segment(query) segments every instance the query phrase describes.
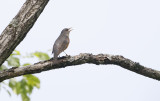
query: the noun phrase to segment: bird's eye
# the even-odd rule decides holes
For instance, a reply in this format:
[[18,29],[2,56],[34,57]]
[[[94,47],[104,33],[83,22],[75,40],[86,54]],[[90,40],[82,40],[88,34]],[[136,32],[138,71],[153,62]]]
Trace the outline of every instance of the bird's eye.
[[68,31],[70,29],[65,29],[65,31]]

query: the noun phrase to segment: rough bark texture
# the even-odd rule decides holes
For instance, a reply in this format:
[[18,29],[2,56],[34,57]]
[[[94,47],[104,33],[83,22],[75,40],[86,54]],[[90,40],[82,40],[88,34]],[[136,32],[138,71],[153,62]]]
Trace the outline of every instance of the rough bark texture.
[[92,64],[101,65],[99,64],[104,65],[111,64],[121,66],[121,67],[137,73],[145,76],[151,78],[158,80],[160,80],[160,71],[154,70],[150,68],[145,67],[136,62],[134,62],[128,59],[123,57],[124,56],[115,55],[103,54],[95,55],[84,53],[86,54],[81,54],[76,56],[70,57],[64,57],[60,58],[57,60],[52,59],[45,61],[39,62],[33,65],[22,67],[14,67],[10,69],[0,72],[0,82],[2,82],[4,80],[19,76],[27,74],[41,73],[40,72],[49,70],[53,69],[64,68],[67,66],[71,66],[83,64],[87,63]]
[[26,1],[18,13],[9,24],[5,29],[0,36],[0,67],[3,63],[9,56],[16,47],[25,37],[28,32],[32,27],[43,10],[44,8],[47,4],[49,0],[26,0]]

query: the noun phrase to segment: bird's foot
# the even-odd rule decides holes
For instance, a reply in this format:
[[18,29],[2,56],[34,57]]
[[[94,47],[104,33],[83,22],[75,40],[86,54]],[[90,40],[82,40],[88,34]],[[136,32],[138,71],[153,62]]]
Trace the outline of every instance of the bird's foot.
[[67,57],[68,55],[68,54],[63,51],[64,52]]
[[70,55],[66,55],[65,57],[72,57]]

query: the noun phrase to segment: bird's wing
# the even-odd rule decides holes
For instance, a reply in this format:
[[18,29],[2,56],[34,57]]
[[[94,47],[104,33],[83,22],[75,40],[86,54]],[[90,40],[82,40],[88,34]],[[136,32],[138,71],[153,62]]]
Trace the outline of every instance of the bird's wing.
[[61,46],[61,40],[60,42],[58,37],[53,46],[52,54],[53,53],[54,54],[58,54],[60,46]]
[[52,53],[54,54],[54,57],[56,57],[68,47],[69,43],[69,38],[61,38],[59,37],[55,42],[54,44]]
[[66,39],[62,41],[60,49],[61,50],[60,53],[62,52],[68,47],[69,43],[69,38],[66,38]]

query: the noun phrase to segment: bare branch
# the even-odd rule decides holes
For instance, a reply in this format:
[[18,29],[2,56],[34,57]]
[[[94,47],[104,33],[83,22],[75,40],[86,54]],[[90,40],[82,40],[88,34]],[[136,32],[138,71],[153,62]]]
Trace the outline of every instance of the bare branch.
[[0,36],[0,66],[1,66],[3,62],[7,59],[12,52],[17,46],[25,37],[28,32],[32,27],[43,10],[47,4],[49,0],[26,0],[26,1],[23,5],[18,13],[13,19],[10,23],[5,29]]
[[68,66],[72,66],[77,65],[88,63],[90,64],[103,65],[111,64],[121,66],[121,67],[137,73],[153,79],[160,80],[160,71],[155,70],[150,68],[145,67],[136,62],[134,62],[128,59],[123,57],[124,56],[115,55],[103,54],[95,55],[84,53],[86,54],[81,54],[76,56],[70,57],[64,57],[60,58],[57,60],[50,59],[50,60],[39,62],[33,65],[31,65],[23,67],[14,67],[10,69],[0,72],[0,82],[2,82],[4,80],[19,76],[27,74],[30,74],[39,73],[43,71],[47,71],[53,69],[64,68]]

